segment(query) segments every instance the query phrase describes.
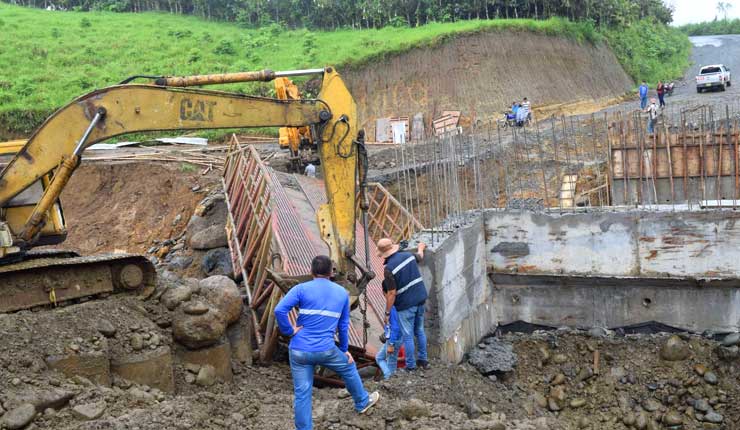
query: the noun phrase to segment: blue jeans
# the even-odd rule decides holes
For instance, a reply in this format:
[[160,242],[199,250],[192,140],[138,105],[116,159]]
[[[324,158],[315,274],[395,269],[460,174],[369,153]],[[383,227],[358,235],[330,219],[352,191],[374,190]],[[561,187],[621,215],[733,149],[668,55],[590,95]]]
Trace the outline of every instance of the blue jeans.
[[309,430],[313,429],[312,418],[312,392],[315,367],[318,365],[323,366],[337,373],[343,380],[347,389],[353,398],[355,408],[358,412],[365,408],[369,401],[369,396],[363,385],[355,364],[349,364],[347,356],[336,348],[320,352],[309,352],[290,349],[289,354],[290,364],[294,387],[295,401],[294,399],[295,425],[297,430]]
[[[400,339],[393,344],[394,348],[394,352],[389,354],[387,348],[391,341],[386,341],[376,356],[376,361],[383,374],[385,380],[391,377],[396,370],[397,366],[398,354],[399,348],[405,343],[405,339]],[[413,339],[411,339],[412,344],[413,346]]]
[[650,119],[648,119],[647,129],[647,133],[648,133],[652,134],[654,131],[654,125],[656,120]]
[[[424,319],[425,307],[422,303],[421,305],[411,307],[398,312],[398,317],[404,342],[406,357],[406,369],[414,369],[416,366],[416,360],[428,362],[427,349],[427,342],[424,329]],[[417,346],[414,346],[414,338],[416,338]]]
[[640,100],[640,106],[641,110],[644,110],[646,108],[647,104],[647,97],[641,97]]

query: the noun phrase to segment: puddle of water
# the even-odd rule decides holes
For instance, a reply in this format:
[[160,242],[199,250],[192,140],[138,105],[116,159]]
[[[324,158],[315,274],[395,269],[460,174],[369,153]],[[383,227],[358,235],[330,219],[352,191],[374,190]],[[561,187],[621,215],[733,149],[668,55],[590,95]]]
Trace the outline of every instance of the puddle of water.
[[692,44],[696,47],[700,47],[710,45],[710,46],[719,47],[722,45],[722,38],[715,36],[694,36],[689,38]]

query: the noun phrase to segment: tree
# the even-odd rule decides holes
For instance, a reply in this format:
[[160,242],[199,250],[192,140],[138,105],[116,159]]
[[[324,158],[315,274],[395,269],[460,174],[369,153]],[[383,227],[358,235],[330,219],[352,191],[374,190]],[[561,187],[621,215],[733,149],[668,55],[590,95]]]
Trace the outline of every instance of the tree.
[[722,1],[718,1],[716,7],[718,14],[724,15],[724,19],[726,22],[728,18],[727,18],[729,10],[731,9],[733,5],[729,2]]

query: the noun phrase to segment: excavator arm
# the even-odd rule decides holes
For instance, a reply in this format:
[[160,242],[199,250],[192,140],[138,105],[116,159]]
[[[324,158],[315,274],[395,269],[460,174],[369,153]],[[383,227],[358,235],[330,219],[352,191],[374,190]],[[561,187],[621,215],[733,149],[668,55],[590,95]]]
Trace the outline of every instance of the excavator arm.
[[[79,163],[85,148],[97,142],[127,133],[153,131],[262,127],[309,127],[319,150],[328,201],[317,214],[322,236],[329,246],[332,258],[339,274],[354,274],[356,263],[354,258],[358,161],[357,141],[363,139],[358,127],[356,105],[340,76],[332,67],[323,69],[289,72],[262,71],[227,74],[159,78],[152,84],[122,84],[95,91],[78,98],[49,117],[0,173],[0,259],[14,253],[24,252],[39,244],[48,244],[44,236],[64,238],[65,229],[58,198]],[[190,87],[235,82],[268,81],[281,77],[323,73],[322,87],[317,99],[271,99]],[[34,187],[40,190],[34,199],[25,195]]]

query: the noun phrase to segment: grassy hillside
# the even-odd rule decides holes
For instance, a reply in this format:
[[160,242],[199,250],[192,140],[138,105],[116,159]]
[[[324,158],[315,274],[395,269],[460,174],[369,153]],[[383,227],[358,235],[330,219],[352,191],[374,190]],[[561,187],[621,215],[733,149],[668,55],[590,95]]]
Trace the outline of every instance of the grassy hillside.
[[[268,69],[279,70],[336,65],[342,70],[371,62],[379,57],[390,55],[421,45],[438,43],[456,34],[469,32],[523,30],[568,37],[587,43],[597,42],[603,38],[589,23],[572,23],[564,19],[534,20],[474,20],[451,23],[436,23],[414,28],[387,28],[372,30],[346,30],[323,32],[303,30],[286,30],[276,25],[255,29],[247,29],[228,23],[208,21],[192,17],[155,13],[57,12],[23,8],[0,3],[0,133],[24,134],[31,131],[54,110],[90,90],[114,84],[131,75],[178,75]],[[270,85],[229,86],[233,90],[264,95],[272,94]],[[619,60],[630,61],[630,56],[621,55]]]

